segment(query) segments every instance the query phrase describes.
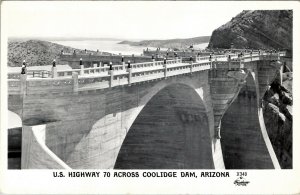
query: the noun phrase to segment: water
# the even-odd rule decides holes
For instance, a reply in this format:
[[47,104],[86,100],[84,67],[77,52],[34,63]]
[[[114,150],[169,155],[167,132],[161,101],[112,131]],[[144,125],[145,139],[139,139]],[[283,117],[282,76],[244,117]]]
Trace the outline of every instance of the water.
[[101,40],[83,40],[81,41],[51,41],[51,42],[59,44],[76,48],[84,50],[85,49],[92,50],[96,51],[97,50],[111,53],[115,54],[132,55],[130,54],[140,55],[143,53],[143,49],[147,48],[146,47],[136,46],[131,46],[127,44],[117,44],[122,41]]
[[[147,48],[147,47],[141,46],[133,46],[126,44],[117,44],[122,41],[104,40],[85,40],[77,41],[79,40],[73,41],[68,41],[70,40],[66,41],[51,41],[51,42],[80,49],[84,50],[85,49],[97,51],[95,50],[99,49],[99,51],[102,51],[117,54],[129,55],[133,54],[137,55],[141,55],[143,52],[143,50]],[[207,48],[208,43],[204,43],[195,45],[193,46],[197,49],[205,49],[206,46]],[[157,48],[152,47],[148,47],[151,50],[155,50]]]

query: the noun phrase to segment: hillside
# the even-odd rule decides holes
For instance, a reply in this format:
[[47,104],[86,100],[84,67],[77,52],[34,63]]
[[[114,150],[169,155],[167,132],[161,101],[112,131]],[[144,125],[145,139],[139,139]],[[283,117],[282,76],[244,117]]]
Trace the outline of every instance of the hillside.
[[[58,57],[61,51],[62,50],[67,53],[71,53],[76,49],[74,48],[65,46],[58,44],[52,43],[47,41],[35,40],[9,40],[8,45],[8,66],[14,67],[19,66],[21,66],[23,60],[26,60],[28,66],[39,66],[52,64],[53,59],[57,59],[56,60],[59,65],[61,63]],[[77,49],[75,50],[78,52],[84,52],[83,50]],[[93,51],[89,51],[88,49],[88,52],[95,52]]]
[[280,164],[281,168],[288,169],[293,168],[292,161],[293,151],[292,143],[292,138],[293,134],[292,131],[293,117],[292,108],[293,103],[292,96],[292,76],[286,77],[286,75],[292,75],[288,73],[284,73],[285,77],[282,86],[275,80],[271,85],[270,89],[268,89],[264,96],[263,101],[264,105],[263,107],[264,119],[267,131],[271,142]]
[[152,47],[171,48],[186,48],[192,45],[196,45],[198,44],[205,43],[209,42],[210,38],[210,36],[203,36],[199,37],[184,39],[176,39],[158,40],[145,40],[137,42],[129,41],[123,41],[118,44],[128,44],[132,46],[137,46]]
[[216,48],[230,48],[232,42],[235,48],[248,48],[246,47],[257,49],[263,48],[270,49],[287,49],[292,50],[292,30],[293,12],[290,10],[259,10],[251,11],[247,10],[242,12],[232,19],[232,20],[213,31],[209,44],[209,47]]

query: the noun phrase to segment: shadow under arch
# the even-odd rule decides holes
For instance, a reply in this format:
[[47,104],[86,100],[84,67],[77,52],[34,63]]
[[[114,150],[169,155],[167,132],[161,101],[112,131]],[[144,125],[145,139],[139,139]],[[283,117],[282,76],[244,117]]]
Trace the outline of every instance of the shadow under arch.
[[209,130],[208,118],[205,105],[202,99],[195,89],[187,84],[173,83],[161,89],[146,103],[132,124],[121,146],[114,168],[117,169],[199,169],[203,168],[208,169],[214,168],[212,153],[211,136]]
[[269,139],[267,136],[261,110],[258,79],[257,71],[251,70],[246,79],[246,84],[241,89],[237,97],[225,113],[222,119],[221,126],[221,144],[225,167],[227,169],[273,169],[276,164],[274,157],[272,146],[270,147]]

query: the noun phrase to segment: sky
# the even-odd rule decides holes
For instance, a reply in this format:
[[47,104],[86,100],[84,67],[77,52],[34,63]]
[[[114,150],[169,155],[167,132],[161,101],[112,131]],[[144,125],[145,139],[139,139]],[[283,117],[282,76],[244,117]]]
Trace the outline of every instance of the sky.
[[9,37],[73,37],[106,38],[133,39],[157,39],[186,38],[211,35],[212,31],[228,21],[244,9],[238,4],[225,4],[219,5],[219,2],[207,3],[209,2],[176,2],[172,1],[164,2],[117,2],[113,1],[95,2],[91,1],[87,2],[49,2],[4,2],[2,5],[2,10],[4,14],[3,20],[7,22],[6,28]]

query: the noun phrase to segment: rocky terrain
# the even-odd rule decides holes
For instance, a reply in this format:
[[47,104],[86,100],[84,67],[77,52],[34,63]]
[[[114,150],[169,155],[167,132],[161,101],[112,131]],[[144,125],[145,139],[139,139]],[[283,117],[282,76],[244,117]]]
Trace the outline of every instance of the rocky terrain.
[[185,39],[177,39],[159,40],[144,40],[139,42],[125,41],[120,42],[119,44],[128,44],[134,46],[155,47],[168,48],[176,48],[180,49],[181,48],[186,48],[192,45],[196,45],[198,44],[205,43],[209,42],[210,38],[210,36],[202,36],[200,37],[191,38]]
[[[62,50],[67,53],[71,53],[76,49],[74,48],[65,46],[58,44],[52,43],[47,41],[35,40],[9,40],[8,45],[8,66],[14,67],[19,66],[21,66],[23,60],[26,60],[28,66],[37,66],[48,65],[52,64],[53,59],[57,59],[56,60],[59,65],[60,61],[58,57],[61,51]],[[78,52],[84,52],[83,50],[77,49],[75,50]],[[94,52],[95,54],[95,51],[89,51],[88,49],[88,52]]]
[[277,79],[272,83],[270,87],[265,94],[263,99],[264,101],[263,107],[265,124],[272,144],[275,152],[279,161],[281,168],[292,168],[292,127],[293,119],[292,106],[293,102],[292,97],[292,76],[288,73],[284,73],[284,80],[281,86]]
[[259,10],[251,11],[247,10],[242,12],[232,19],[232,20],[213,31],[208,47],[217,48],[230,48],[232,43],[234,48],[248,48],[246,47],[257,49],[261,48],[272,49],[287,49],[292,50],[292,29],[293,14],[292,10]]

